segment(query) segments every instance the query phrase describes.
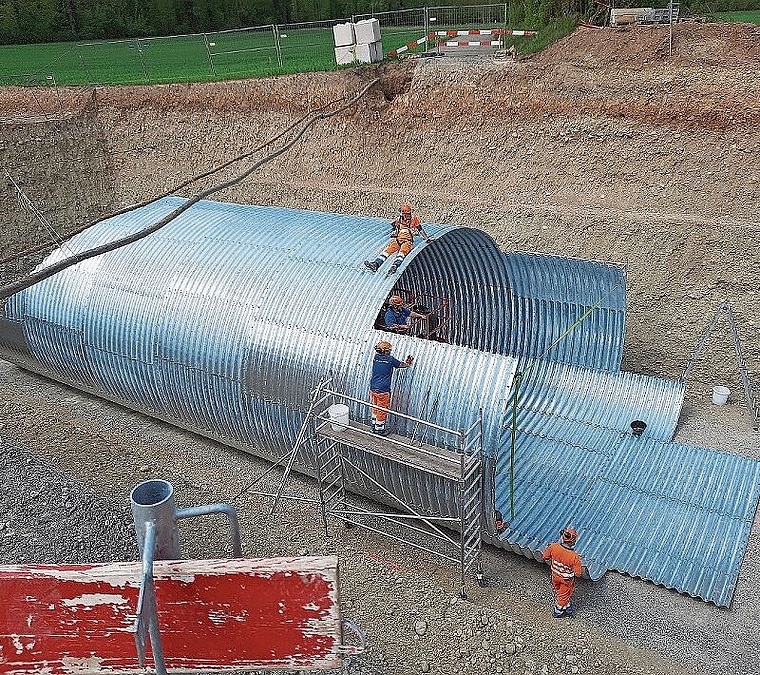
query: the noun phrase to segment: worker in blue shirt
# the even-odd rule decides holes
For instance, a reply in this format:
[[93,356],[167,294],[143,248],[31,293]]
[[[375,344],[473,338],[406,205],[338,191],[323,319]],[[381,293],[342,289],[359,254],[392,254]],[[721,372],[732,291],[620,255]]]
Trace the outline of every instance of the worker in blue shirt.
[[[381,341],[375,347],[376,354],[373,359],[370,387],[370,400],[372,404],[386,409],[390,409],[390,398],[391,382],[394,369],[401,368],[406,368],[412,365],[414,359],[411,355],[407,356],[405,361],[400,361],[391,355],[392,345],[386,341]],[[387,412],[378,408],[372,408],[371,412],[372,418],[372,433],[382,436],[386,435],[385,423],[387,416]]]
[[400,333],[408,334],[411,327],[410,319],[422,319],[427,318],[427,315],[418,313],[403,305],[403,300],[399,295],[394,295],[389,298],[389,305],[384,317],[384,326],[389,330]]

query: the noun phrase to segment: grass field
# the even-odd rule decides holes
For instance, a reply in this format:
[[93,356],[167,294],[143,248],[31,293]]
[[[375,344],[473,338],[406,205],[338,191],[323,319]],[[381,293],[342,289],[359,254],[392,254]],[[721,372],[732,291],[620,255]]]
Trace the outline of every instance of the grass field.
[[[7,46],[0,46],[0,85],[47,84],[76,85],[99,84],[137,84],[204,81],[261,77],[288,73],[335,70],[332,27],[328,21],[318,25],[267,27],[200,35],[77,43]],[[538,35],[530,38],[506,38],[505,46],[516,44],[520,53],[537,52],[572,32],[577,24],[575,16],[554,21],[540,30]],[[383,48],[386,53],[425,36],[424,26],[389,26],[382,28]],[[495,16],[482,17],[480,23],[455,23],[456,15],[446,16],[441,12],[433,30],[464,30],[474,28],[504,28]],[[760,12],[734,12],[729,14],[733,20],[754,15],[759,22]],[[425,45],[406,53],[423,50]]]
[[101,42],[10,46],[0,46],[0,84],[22,84],[30,81],[29,75],[33,75],[33,81],[43,82],[51,75],[58,84],[126,84],[216,80],[335,68],[332,30],[328,28],[290,31],[279,35],[279,49],[272,28],[210,34],[206,40],[202,35]]
[[[335,70],[332,21],[316,24],[299,24],[184,36],[89,42],[0,46],[0,85],[48,84],[75,85],[102,84],[137,84],[205,81],[267,76],[298,72]],[[499,7],[495,10],[489,6],[479,14],[466,16],[455,10],[438,9],[436,25],[430,24],[430,30],[461,30],[505,27],[503,23],[504,13]],[[571,31],[575,24],[573,19],[547,26],[539,37],[508,39],[506,45],[516,43],[522,53],[537,51]],[[387,53],[425,36],[426,30],[422,25],[394,25],[390,23],[382,28],[383,49]],[[423,51],[426,44],[406,52]]]
[[[0,84],[34,84],[54,80],[59,84],[131,84],[218,80],[267,76],[278,74],[336,69],[332,28],[328,26],[323,28],[288,29],[278,33],[277,40],[271,28],[209,34],[207,38],[202,35],[82,43],[0,46]],[[422,37],[424,29],[419,26],[385,30],[383,38],[385,52]]]
[[[57,83],[63,85],[110,84],[136,84],[218,80],[268,76],[288,73],[335,70],[333,34],[330,27],[288,30],[281,32],[276,40],[272,29],[255,29],[204,35],[94,42],[7,46],[0,46],[0,85]],[[522,53],[537,51],[572,31],[575,25],[574,20],[563,20],[544,28],[539,35],[531,38],[508,38],[505,45],[516,43]],[[424,27],[404,26],[383,29],[383,46],[386,53],[425,36]],[[435,30],[465,30],[484,26],[461,25],[437,25]],[[423,45],[406,53],[425,49]]]
[[743,11],[739,11],[720,13],[714,15],[717,20],[723,22],[742,22],[760,24],[760,10],[745,10]]

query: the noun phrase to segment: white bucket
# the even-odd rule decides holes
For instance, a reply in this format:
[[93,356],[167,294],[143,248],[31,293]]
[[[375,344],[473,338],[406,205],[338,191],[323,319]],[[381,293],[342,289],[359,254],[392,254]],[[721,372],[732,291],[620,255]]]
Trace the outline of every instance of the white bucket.
[[716,405],[725,405],[728,399],[730,392],[729,388],[722,386],[715,386],[713,389],[712,398],[712,402]]
[[331,422],[331,429],[336,432],[340,432],[344,431],[348,428],[349,420],[349,407],[344,404],[333,404],[328,409],[328,415]]

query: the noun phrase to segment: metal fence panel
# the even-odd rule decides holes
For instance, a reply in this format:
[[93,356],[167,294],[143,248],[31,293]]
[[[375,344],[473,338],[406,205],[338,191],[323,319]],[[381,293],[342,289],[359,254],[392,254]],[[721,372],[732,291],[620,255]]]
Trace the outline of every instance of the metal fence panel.
[[[384,54],[388,53],[412,42],[426,37],[430,31],[427,19],[428,11],[426,7],[404,10],[355,15],[351,17],[352,23],[376,17],[379,21]],[[426,43],[423,43],[422,48],[426,48]]]
[[503,4],[496,5],[481,5],[438,7],[429,9],[430,32],[439,31],[487,29],[505,29],[507,22],[507,5]]
[[113,41],[77,44],[77,57],[82,71],[88,83],[93,84],[118,83],[139,83],[147,81],[147,71],[142,44],[140,40]]
[[204,35],[210,69],[213,76],[218,79],[251,76],[249,75],[263,76],[275,74],[281,71],[281,64],[276,38],[276,27],[271,25],[231,31],[223,31]]
[[375,18],[379,19],[384,55],[411,44],[407,51],[423,51],[434,45],[439,36],[427,39],[434,32],[503,29],[507,26],[508,4],[428,7],[354,15],[349,18],[264,26],[197,34],[77,43],[71,47],[65,59],[56,60],[59,72],[20,74],[0,72],[0,83],[29,85],[50,84],[45,79],[66,83],[109,84],[141,84],[268,76],[284,73],[337,69],[332,28],[337,24]]
[[332,70],[336,68],[336,63],[334,50],[333,27],[342,20],[329,20],[281,25],[275,27],[282,61],[282,68],[286,71],[302,70],[307,71]]

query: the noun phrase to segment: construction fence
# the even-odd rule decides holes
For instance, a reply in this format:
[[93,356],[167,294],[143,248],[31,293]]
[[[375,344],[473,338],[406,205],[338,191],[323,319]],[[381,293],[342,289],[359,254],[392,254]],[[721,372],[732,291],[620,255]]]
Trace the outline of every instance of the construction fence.
[[[336,69],[332,27],[338,23],[355,22],[373,17],[379,19],[384,55],[435,31],[456,31],[484,29],[507,29],[508,7],[507,3],[492,5],[430,7],[357,15],[341,19],[280,25],[270,25],[200,34],[77,43],[58,58],[46,73],[0,75],[0,84],[40,85],[60,84],[150,84],[183,81],[219,80]],[[424,41],[417,51],[430,47]]]

